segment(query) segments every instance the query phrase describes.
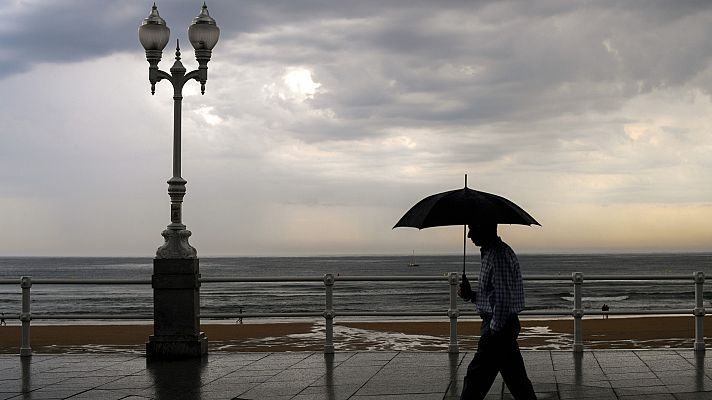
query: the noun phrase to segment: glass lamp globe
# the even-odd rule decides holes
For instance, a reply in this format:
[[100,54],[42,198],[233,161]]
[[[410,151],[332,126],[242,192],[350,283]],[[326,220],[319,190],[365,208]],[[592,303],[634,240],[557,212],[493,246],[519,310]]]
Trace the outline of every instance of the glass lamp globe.
[[138,30],[139,34],[139,40],[145,50],[155,50],[162,51],[168,43],[170,36],[170,29],[168,28],[164,19],[160,17],[155,2],[147,19],[146,17]]
[[218,41],[220,30],[216,24],[215,20],[209,15],[205,2],[199,15],[195,17],[188,29],[188,37],[195,50],[212,50]]

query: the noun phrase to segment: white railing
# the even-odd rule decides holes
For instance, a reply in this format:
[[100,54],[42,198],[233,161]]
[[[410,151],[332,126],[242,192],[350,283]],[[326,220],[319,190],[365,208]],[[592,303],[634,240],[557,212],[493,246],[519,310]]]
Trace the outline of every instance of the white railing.
[[[329,273],[323,276],[291,277],[287,276],[243,278],[223,277],[201,278],[200,283],[278,283],[291,282],[323,284],[325,289],[325,309],[313,312],[200,313],[200,319],[275,318],[319,317],[325,318],[325,338],[324,353],[334,353],[333,332],[333,322],[336,317],[404,317],[447,316],[450,321],[450,334],[448,352],[453,353],[459,352],[457,336],[457,320],[460,315],[475,315],[460,312],[458,308],[457,289],[460,279],[457,273],[452,272],[444,276],[335,276]],[[351,282],[447,282],[449,286],[449,309],[441,312],[398,312],[394,311],[358,312],[336,312],[334,308],[334,289],[338,281]],[[703,299],[705,276],[702,271],[691,274],[661,275],[587,275],[586,282],[663,281],[693,281],[695,286],[695,306],[692,310],[686,309],[671,309],[612,311],[585,311],[582,304],[584,276],[581,272],[575,272],[569,277],[558,275],[528,275],[523,277],[523,281],[570,281],[574,284],[573,309],[538,311],[524,311],[520,315],[543,316],[572,316],[574,321],[573,352],[582,352],[584,348],[582,323],[583,315],[640,315],[644,314],[669,315],[693,314],[695,320],[695,330],[694,351],[704,351],[704,321],[705,311]],[[30,291],[33,285],[75,284],[80,285],[150,285],[152,280],[146,279],[63,279],[22,277],[20,283],[22,294],[22,312],[15,317],[22,322],[20,356],[29,356],[32,352],[30,345],[30,324],[32,319],[59,320],[76,319],[95,320],[120,320],[153,319],[151,314],[33,314],[30,309],[31,299]],[[17,284],[16,280],[0,279],[0,285]]]

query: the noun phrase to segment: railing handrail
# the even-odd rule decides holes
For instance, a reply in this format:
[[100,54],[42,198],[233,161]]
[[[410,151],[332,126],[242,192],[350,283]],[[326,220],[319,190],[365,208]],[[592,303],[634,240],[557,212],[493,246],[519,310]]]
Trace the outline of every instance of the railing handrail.
[[[220,277],[202,277],[198,280],[202,283],[236,283],[305,282],[323,282],[324,276],[283,276],[261,277],[236,277],[222,276]],[[696,279],[693,274],[642,275],[625,274],[594,274],[585,276],[586,282],[597,281],[687,281]],[[379,275],[333,275],[334,280],[347,282],[398,281],[406,282],[413,281],[445,281],[449,279],[448,275],[405,275],[401,276]],[[96,279],[74,278],[32,278],[32,284],[74,284],[81,285],[85,284],[104,285],[138,285],[151,284],[151,279]],[[524,281],[571,281],[571,276],[556,274],[542,274],[526,275],[522,277]],[[9,285],[19,284],[20,279],[13,279],[1,278],[0,284]],[[468,279],[472,282],[477,282],[478,276],[474,275]]]
[[[595,281],[671,281],[677,280],[684,281],[695,280],[694,274],[645,275],[621,274],[592,274],[594,275],[585,275],[586,282]],[[199,282],[206,283],[241,283],[270,282],[306,282],[323,281],[323,276],[275,276],[273,277],[201,277]],[[405,275],[401,276],[379,275],[333,275],[334,281],[366,282],[371,281],[401,281],[405,282],[412,281],[445,281],[449,279],[449,275]],[[571,276],[556,274],[538,274],[534,275],[522,275],[523,281],[571,281]],[[472,282],[477,282],[479,277],[475,276],[467,278]]]
[[[326,292],[326,308],[319,312],[243,313],[199,313],[198,318],[213,319],[263,317],[271,318],[322,317],[326,319],[326,342],[324,352],[333,354],[333,320],[335,316],[344,317],[422,317],[430,316],[441,317],[447,316],[450,320],[450,352],[458,352],[457,337],[457,318],[461,315],[478,315],[472,312],[462,312],[458,309],[456,287],[462,278],[456,272],[441,275],[342,275],[326,274],[319,276],[227,277],[207,277],[198,279],[200,283],[244,283],[297,282],[310,283],[319,282],[323,284]],[[565,281],[574,283],[574,300],[573,309],[550,310],[524,310],[521,315],[548,316],[574,316],[574,339],[573,348],[575,352],[583,351],[582,328],[581,321],[584,315],[677,315],[692,314],[695,318],[695,350],[704,350],[704,329],[703,325],[705,313],[703,298],[705,274],[700,272],[686,274],[648,275],[622,274],[599,274],[585,275],[579,272],[575,272],[570,275],[554,274],[547,275],[539,274],[522,276],[524,281]],[[450,300],[449,309],[441,311],[400,312],[396,311],[335,311],[333,304],[333,288],[336,281],[349,282],[412,282],[417,281],[430,282],[447,281],[450,288]],[[637,281],[691,281],[695,284],[695,309],[628,310],[607,311],[585,310],[582,303],[583,296],[582,287],[584,283],[600,281],[606,282]],[[20,356],[32,355],[29,343],[29,328],[31,319],[65,320],[69,319],[80,320],[102,319],[109,320],[130,320],[153,319],[153,314],[34,314],[30,312],[30,288],[35,284],[92,285],[144,285],[153,283],[151,279],[121,279],[39,278],[23,277],[19,280],[0,278],[0,284],[20,284],[22,291],[22,312],[18,315],[22,323],[22,342],[20,350]],[[477,283],[477,277],[473,276],[470,280]]]
[[90,320],[94,319],[117,320],[149,320],[153,319],[153,314],[129,314],[131,313],[123,314],[52,314],[32,313],[32,319],[55,320]]
[[[87,279],[81,278],[32,278],[32,284],[72,284],[83,285],[87,284],[100,285],[140,285],[151,284],[151,279],[95,279],[91,278]],[[0,279],[0,284],[7,284],[14,285],[20,283],[19,279],[15,280],[7,279]]]

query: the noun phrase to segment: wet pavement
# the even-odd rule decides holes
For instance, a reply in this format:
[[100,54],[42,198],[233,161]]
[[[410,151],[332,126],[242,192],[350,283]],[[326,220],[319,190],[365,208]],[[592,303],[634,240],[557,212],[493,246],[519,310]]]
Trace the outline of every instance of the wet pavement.
[[[149,362],[142,356],[124,354],[40,355],[24,358],[14,355],[0,355],[0,399],[243,399],[266,400],[450,400],[458,399],[464,373],[474,353],[468,352],[452,355],[442,352],[380,352],[342,352],[329,356],[318,352],[214,353],[202,360],[163,362]],[[712,399],[712,356],[690,350],[598,350],[575,354],[569,351],[523,351],[529,375],[540,399],[681,399]],[[511,398],[499,376],[488,395],[488,399]]]

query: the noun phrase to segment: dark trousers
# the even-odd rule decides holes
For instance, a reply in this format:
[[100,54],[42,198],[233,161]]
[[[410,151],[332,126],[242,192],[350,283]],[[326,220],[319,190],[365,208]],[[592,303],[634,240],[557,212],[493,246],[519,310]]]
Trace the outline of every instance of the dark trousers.
[[517,338],[521,328],[517,314],[511,314],[502,330],[496,333],[490,329],[491,315],[484,314],[482,323],[481,334],[478,344],[478,349],[468,367],[460,400],[467,400],[484,399],[499,372],[502,376],[504,381],[515,399],[522,400],[536,399],[532,385],[527,375],[521,353],[517,343]]

